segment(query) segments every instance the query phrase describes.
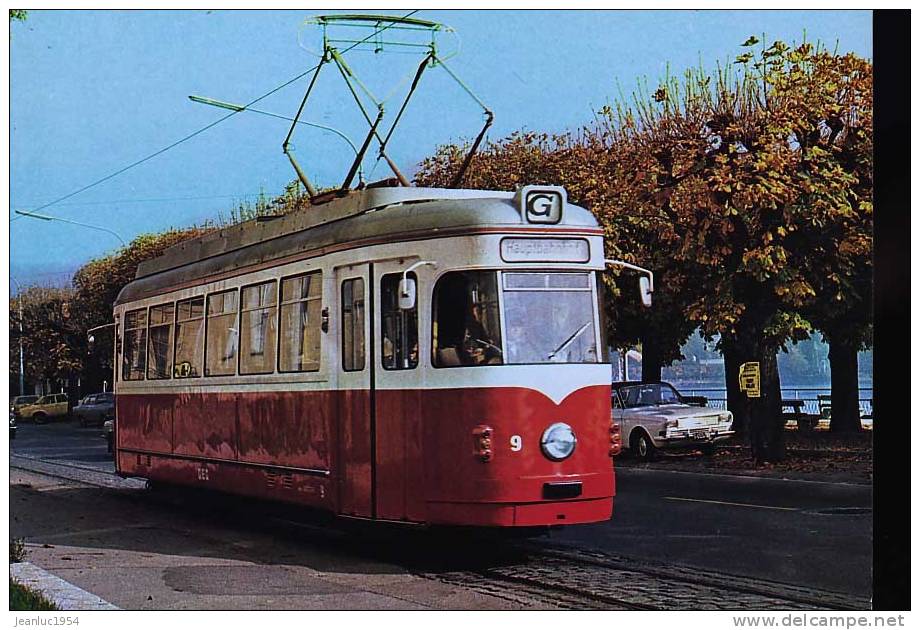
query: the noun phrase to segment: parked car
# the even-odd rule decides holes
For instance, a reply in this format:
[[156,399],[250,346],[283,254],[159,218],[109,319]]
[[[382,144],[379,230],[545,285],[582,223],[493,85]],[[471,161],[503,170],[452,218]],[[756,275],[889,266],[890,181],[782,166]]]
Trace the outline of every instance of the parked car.
[[11,410],[10,415],[10,421],[9,419],[10,427],[10,438],[11,440],[16,437],[17,427],[15,414]]
[[708,407],[705,398],[682,396],[671,384],[664,382],[613,382],[612,407],[613,418],[618,423],[626,444],[636,456],[642,459],[651,459],[657,449],[680,447],[698,447],[710,455],[717,442],[725,440],[733,434],[731,427],[733,416],[730,412]]
[[30,419],[37,423],[42,423],[55,418],[65,418],[68,414],[68,397],[66,393],[59,393],[42,396],[32,404],[24,405],[14,412],[18,419]]
[[100,426],[104,423],[105,419],[114,413],[115,401],[114,393],[110,392],[105,392],[86,396],[77,406],[73,408],[72,414],[77,417],[81,427],[92,426]]
[[17,396],[11,399],[10,404],[10,411],[18,411],[22,407],[26,405],[35,403],[41,396],[35,395],[27,395],[25,396]]

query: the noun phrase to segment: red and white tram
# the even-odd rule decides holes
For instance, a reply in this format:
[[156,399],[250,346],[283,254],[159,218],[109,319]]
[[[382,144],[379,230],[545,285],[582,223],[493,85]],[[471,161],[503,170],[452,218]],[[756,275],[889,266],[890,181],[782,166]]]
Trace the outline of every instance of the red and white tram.
[[416,188],[371,188],[354,191],[284,217],[253,221],[179,244],[138,268],[137,277],[120,293],[114,309],[118,343],[116,466],[119,474],[307,505],[348,517],[430,524],[521,527],[596,522],[611,518],[615,488],[611,457],[619,450],[620,436],[610,420],[611,377],[600,318],[600,273],[604,271],[603,232],[588,210],[568,204],[562,188],[527,186],[514,193]]

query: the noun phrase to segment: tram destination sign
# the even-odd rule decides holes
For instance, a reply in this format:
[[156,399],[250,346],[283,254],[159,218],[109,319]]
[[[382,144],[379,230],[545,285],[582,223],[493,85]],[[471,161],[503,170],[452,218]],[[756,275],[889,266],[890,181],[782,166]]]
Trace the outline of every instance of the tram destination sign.
[[508,237],[501,240],[501,256],[503,261],[511,263],[524,262],[563,262],[586,263],[591,258],[588,240],[575,238],[528,238]]

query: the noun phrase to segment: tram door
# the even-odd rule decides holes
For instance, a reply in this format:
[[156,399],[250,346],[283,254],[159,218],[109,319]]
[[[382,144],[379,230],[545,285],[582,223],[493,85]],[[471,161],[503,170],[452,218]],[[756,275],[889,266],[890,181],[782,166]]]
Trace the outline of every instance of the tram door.
[[[424,520],[424,475],[422,451],[421,397],[422,367],[420,363],[419,330],[419,313],[425,311],[427,303],[426,292],[419,287],[415,309],[399,309],[399,282],[409,262],[392,260],[374,263],[374,327],[375,351],[371,361],[374,366],[375,494],[376,517],[381,519],[417,521]],[[408,278],[418,282],[415,272],[409,272]]]
[[375,486],[373,397],[374,379],[372,326],[370,322],[373,311],[373,285],[372,264],[360,264],[337,268],[335,273],[338,310],[336,327],[339,359],[337,368],[338,422],[337,440],[338,452],[339,505],[341,514],[373,518],[376,514],[374,491]]

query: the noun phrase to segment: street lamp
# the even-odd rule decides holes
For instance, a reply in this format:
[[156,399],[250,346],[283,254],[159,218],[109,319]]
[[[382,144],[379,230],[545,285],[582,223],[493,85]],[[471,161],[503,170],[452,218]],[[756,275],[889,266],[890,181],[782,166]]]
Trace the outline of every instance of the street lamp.
[[99,226],[76,221],[68,219],[35,213],[22,210],[15,210],[15,213],[24,216],[46,221],[56,221],[80,226],[97,230],[104,231],[114,236],[121,242],[122,246],[127,247],[126,243],[122,237],[114,231],[104,227]]
[[10,274],[10,278],[16,284],[17,288],[19,319],[19,330],[20,334],[19,345],[20,360],[19,373],[19,392],[20,396],[24,396],[24,360],[23,337],[22,295],[22,288],[19,282]]

